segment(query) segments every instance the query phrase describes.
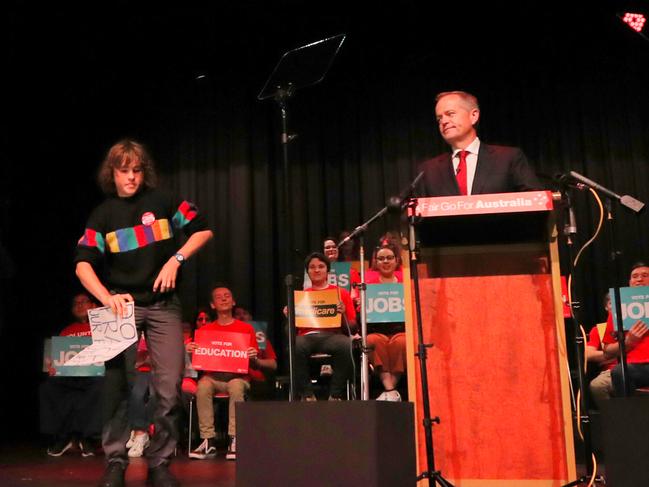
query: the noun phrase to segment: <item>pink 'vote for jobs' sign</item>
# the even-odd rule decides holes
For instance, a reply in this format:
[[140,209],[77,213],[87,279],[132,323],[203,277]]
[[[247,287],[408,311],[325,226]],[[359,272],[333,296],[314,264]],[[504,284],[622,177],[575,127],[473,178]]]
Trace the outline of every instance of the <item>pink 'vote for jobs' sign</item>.
[[552,192],[548,191],[532,191],[528,192],[487,194],[464,196],[453,196],[422,198],[418,198],[418,204],[415,210],[415,214],[424,217],[459,216],[464,215],[489,214],[546,211],[553,210]]

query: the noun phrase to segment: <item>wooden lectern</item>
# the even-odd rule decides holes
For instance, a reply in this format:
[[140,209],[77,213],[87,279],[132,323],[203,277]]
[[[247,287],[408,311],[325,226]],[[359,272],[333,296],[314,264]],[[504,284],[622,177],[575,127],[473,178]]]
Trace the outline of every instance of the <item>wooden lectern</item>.
[[[418,265],[424,342],[429,344],[427,365],[431,416],[440,418],[441,423],[433,426],[435,466],[455,487],[558,487],[576,478],[568,365],[562,307],[559,259],[552,196],[548,190],[534,192],[428,198],[419,198],[416,213],[422,217],[416,228],[421,250]],[[419,364],[415,356],[418,340],[412,286],[405,286],[409,397],[415,402],[415,422],[419,473],[427,470]],[[404,282],[411,277],[407,256],[404,260]]]

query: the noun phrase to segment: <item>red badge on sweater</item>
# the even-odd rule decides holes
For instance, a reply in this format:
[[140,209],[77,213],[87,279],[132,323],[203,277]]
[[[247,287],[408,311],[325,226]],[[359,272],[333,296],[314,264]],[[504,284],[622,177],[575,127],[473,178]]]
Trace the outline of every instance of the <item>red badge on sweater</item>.
[[155,215],[151,212],[147,212],[142,215],[142,216],[141,220],[143,225],[149,226],[153,224],[155,220]]

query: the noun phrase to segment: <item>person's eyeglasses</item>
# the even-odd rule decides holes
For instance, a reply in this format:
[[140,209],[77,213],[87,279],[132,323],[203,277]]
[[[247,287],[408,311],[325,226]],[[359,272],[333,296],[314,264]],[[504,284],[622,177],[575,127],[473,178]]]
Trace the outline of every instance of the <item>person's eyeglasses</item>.
[[386,261],[390,261],[395,260],[395,256],[393,255],[390,255],[386,256],[382,256],[376,257],[376,260],[380,262]]
[[204,316],[200,317],[199,317],[195,320],[198,321],[208,321],[208,318]]

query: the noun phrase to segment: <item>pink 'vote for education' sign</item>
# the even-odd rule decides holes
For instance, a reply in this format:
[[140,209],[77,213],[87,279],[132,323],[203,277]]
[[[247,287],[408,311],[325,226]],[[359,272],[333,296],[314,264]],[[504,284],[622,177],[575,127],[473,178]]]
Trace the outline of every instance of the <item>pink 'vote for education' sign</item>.
[[250,341],[250,337],[248,334],[232,332],[222,332],[218,330],[205,330],[197,329],[195,335],[195,341],[199,347],[193,352],[192,359],[192,364],[195,370],[201,370],[236,373],[241,374],[247,374],[249,362],[247,351]]
[[452,196],[425,198],[419,198],[415,213],[423,217],[432,217],[487,214],[548,211],[553,209],[552,193],[548,191],[531,191],[529,192],[486,194],[463,196]]

